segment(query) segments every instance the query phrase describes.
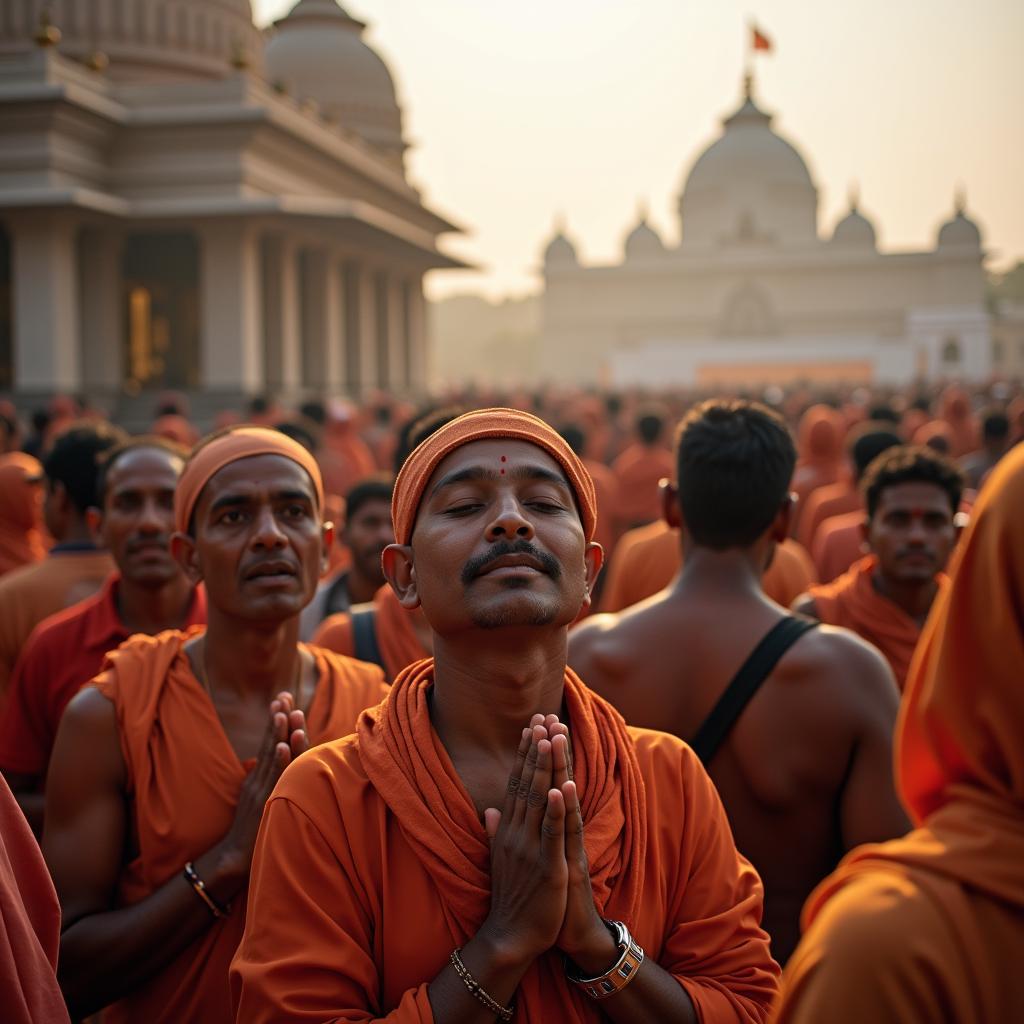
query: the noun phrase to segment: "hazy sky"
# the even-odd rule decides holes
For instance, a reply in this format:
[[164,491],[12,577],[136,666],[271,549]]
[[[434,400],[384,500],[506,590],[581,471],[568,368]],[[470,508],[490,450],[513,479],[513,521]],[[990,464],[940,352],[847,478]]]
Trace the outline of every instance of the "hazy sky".
[[[776,114],[774,127],[801,149],[820,191],[819,227],[827,232],[846,209],[849,183],[859,183],[862,210],[874,220],[883,250],[932,247],[938,225],[952,213],[954,186],[964,183],[970,213],[979,223],[995,269],[1024,258],[1024,8],[1022,0],[868,0],[812,4],[794,0],[517,0],[345,0],[346,10],[370,24],[366,37],[393,69],[404,110],[410,177],[424,192],[425,200],[471,231],[468,238],[448,241],[448,250],[482,266],[480,274],[434,273],[427,285],[432,296],[474,290],[495,297],[537,289],[536,267],[557,215],[562,212],[584,261],[616,261],[641,199],[649,205],[651,222],[669,242],[677,239],[676,203],[687,169],[738,102],[750,17],[774,40],[775,52],[756,60],[756,94],[762,107]],[[295,0],[252,0],[260,25],[288,12]]]

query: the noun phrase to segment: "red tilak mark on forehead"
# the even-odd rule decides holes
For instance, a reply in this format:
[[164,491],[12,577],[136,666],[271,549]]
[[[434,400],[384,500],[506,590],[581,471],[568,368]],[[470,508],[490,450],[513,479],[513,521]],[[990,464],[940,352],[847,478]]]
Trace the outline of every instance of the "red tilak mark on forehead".
[[507,456],[503,455],[500,457],[500,461],[503,463],[507,462]]

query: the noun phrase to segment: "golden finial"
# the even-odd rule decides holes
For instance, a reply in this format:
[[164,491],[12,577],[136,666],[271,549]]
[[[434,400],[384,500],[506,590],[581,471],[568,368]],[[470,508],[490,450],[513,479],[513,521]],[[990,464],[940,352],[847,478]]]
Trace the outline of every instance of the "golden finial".
[[744,99],[748,101],[752,101],[752,96],[754,81],[754,79],[752,71],[747,71],[744,76]]
[[33,38],[37,46],[41,48],[48,48],[57,46],[61,40],[62,36],[61,30],[54,25],[48,10],[44,9],[41,13],[37,30]]
[[643,197],[639,197],[637,201],[637,219],[639,223],[646,223],[649,215],[649,210],[647,200]]
[[954,207],[956,215],[961,216],[965,216],[967,198],[966,197],[966,189],[963,183],[959,182],[955,188],[954,199]]
[[106,71],[109,66],[109,57],[103,52],[98,50],[92,52],[87,59],[85,63],[87,68],[98,73],[102,73]]
[[854,181],[850,183],[848,191],[848,197],[850,209],[851,212],[855,212],[858,210],[860,194],[859,186],[858,182]]

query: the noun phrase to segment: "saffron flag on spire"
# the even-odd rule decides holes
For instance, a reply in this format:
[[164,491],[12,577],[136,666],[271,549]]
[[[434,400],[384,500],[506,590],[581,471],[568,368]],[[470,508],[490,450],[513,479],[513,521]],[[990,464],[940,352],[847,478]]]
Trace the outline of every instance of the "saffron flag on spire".
[[751,27],[751,47],[753,51],[773,52],[773,44],[770,38],[760,30],[757,26],[752,24]]

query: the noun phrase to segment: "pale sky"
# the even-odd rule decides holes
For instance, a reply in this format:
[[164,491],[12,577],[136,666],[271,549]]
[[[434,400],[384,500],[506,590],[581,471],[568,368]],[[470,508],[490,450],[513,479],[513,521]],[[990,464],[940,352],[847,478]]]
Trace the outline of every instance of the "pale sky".
[[[493,298],[538,290],[537,266],[557,215],[563,214],[583,262],[615,261],[641,201],[649,206],[649,220],[668,242],[677,241],[676,204],[686,171],[738,103],[750,18],[772,39],[776,52],[756,59],[756,95],[761,106],[777,116],[773,126],[801,150],[819,190],[819,229],[828,232],[845,211],[850,182],[859,184],[862,211],[874,220],[882,250],[931,248],[939,224],[952,214],[954,190],[961,183],[995,270],[1024,258],[1024,8],[1023,0],[821,0],[759,0],[505,0],[344,0],[348,12],[371,25],[365,37],[390,64],[403,106],[409,175],[429,204],[469,230],[468,238],[448,237],[447,250],[483,267],[479,273],[437,272],[427,280],[431,296],[476,290]],[[259,25],[286,14],[295,0],[252,0]]]

